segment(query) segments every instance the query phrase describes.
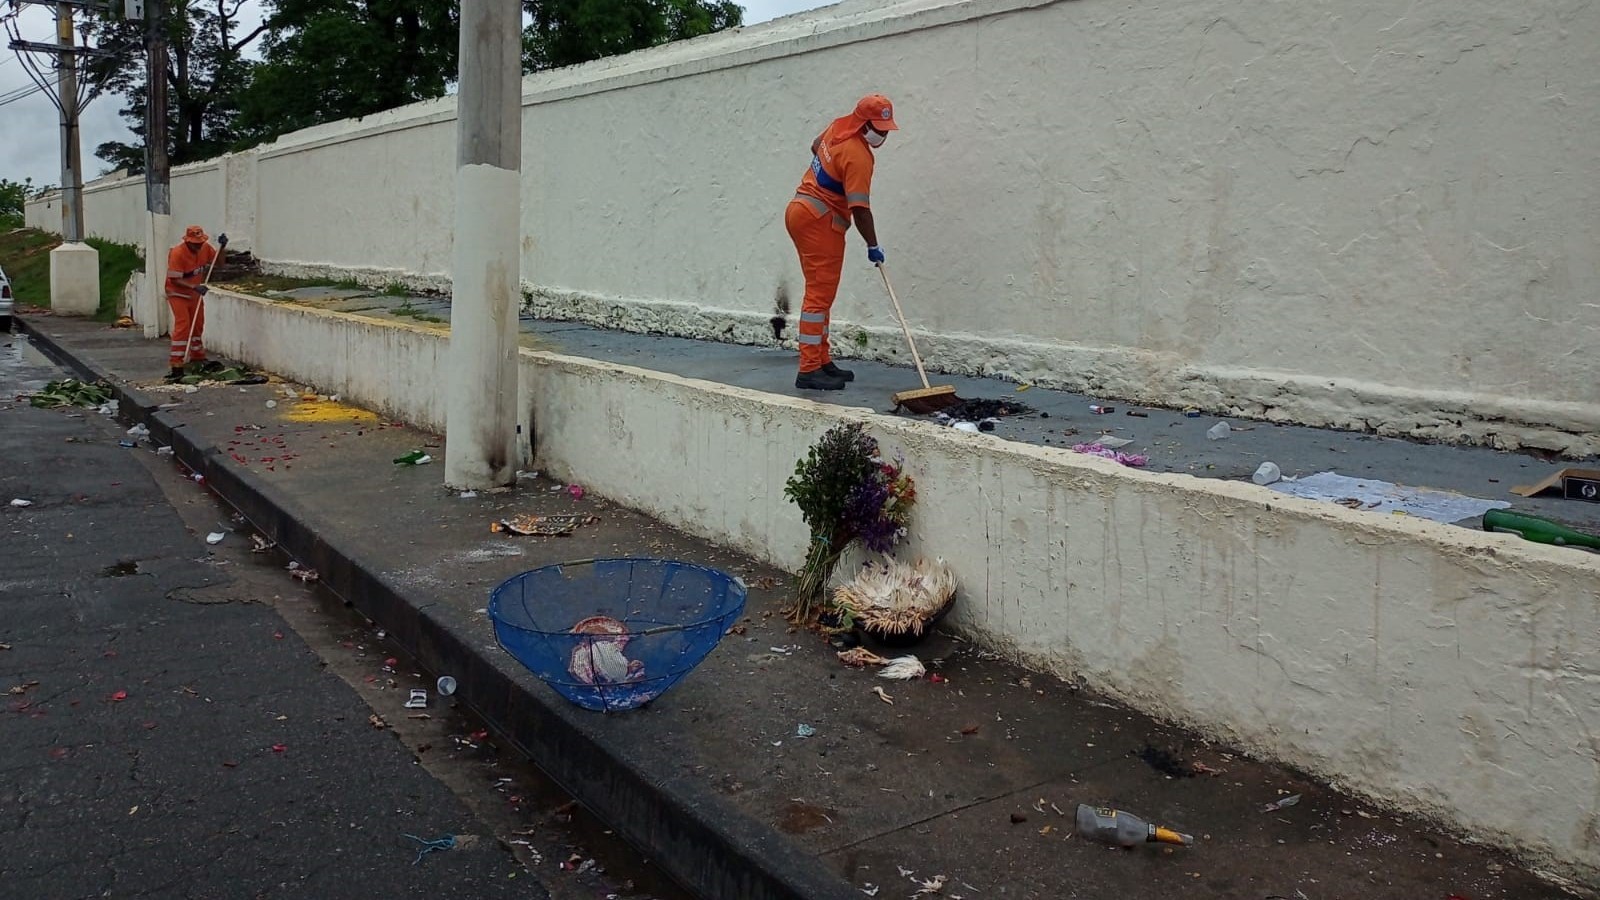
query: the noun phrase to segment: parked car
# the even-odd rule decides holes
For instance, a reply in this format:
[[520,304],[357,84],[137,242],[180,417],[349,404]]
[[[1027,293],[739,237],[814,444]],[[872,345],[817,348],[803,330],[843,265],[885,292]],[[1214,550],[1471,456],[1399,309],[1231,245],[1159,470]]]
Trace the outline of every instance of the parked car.
[[12,326],[13,304],[13,294],[11,284],[3,269],[0,267],[0,332],[9,332]]

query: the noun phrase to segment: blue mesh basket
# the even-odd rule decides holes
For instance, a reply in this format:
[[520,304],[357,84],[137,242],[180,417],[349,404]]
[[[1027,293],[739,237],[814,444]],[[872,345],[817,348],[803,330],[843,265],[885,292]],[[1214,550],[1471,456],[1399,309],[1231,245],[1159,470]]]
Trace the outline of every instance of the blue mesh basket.
[[606,711],[632,709],[661,695],[700,663],[743,613],[748,591],[742,581],[718,570],[679,561],[644,558],[619,558],[571,562],[541,567],[512,577],[493,589],[488,609],[499,644],[523,665],[567,699],[589,710]]

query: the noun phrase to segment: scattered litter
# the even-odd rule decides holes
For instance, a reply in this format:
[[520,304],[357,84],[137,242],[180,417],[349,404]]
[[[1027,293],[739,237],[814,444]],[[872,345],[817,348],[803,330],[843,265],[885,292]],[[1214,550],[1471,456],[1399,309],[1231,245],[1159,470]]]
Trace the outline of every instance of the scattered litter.
[[131,437],[138,439],[148,438],[150,434],[148,427],[142,423],[137,423],[129,428],[126,433]]
[[123,448],[133,448],[137,447],[137,443],[134,441],[123,439],[125,440],[119,440],[118,445]]
[[1289,495],[1307,499],[1338,503],[1348,500],[1356,504],[1350,507],[1383,513],[1400,512],[1446,524],[1481,516],[1490,509],[1507,508],[1509,503],[1481,499],[1453,492],[1433,489],[1409,487],[1373,479],[1358,479],[1326,471],[1290,482],[1286,480],[1271,485],[1270,489]]
[[971,433],[980,433],[979,426],[973,422],[965,421],[957,421],[952,427],[956,430]]
[[796,731],[796,736],[802,738],[808,738],[813,736],[817,733],[812,726],[805,724],[799,724]]
[[877,695],[879,699],[888,704],[893,705],[894,701],[884,690],[882,687],[874,687],[873,692]]
[[266,408],[271,409],[276,408],[278,402],[274,400],[267,400],[265,404]]
[[461,499],[470,499],[475,498],[478,496],[476,491],[469,490],[460,492],[457,496]]
[[1148,418],[1148,413],[1136,410],[1127,410],[1124,415],[1131,417]]
[[318,581],[319,575],[315,569],[302,567],[296,562],[289,565],[290,576],[305,583],[310,583]]
[[219,544],[224,540],[226,535],[225,532],[212,532],[207,535],[206,539],[207,545],[215,545]]
[[428,703],[428,696],[426,690],[422,689],[411,689],[409,699],[405,702],[404,707],[408,709],[422,709],[427,707]]
[[1103,434],[1090,444],[1091,445],[1115,450],[1133,443],[1132,439],[1121,438],[1108,434]]
[[1130,467],[1142,467],[1148,463],[1148,457],[1141,454],[1131,454],[1118,450],[1113,450],[1107,447],[1094,444],[1076,444],[1071,447],[1071,451],[1108,459]]
[[1279,466],[1271,461],[1262,463],[1252,475],[1252,480],[1255,484],[1265,486],[1281,480],[1282,476]]
[[1228,438],[1231,430],[1227,422],[1220,421],[1208,429],[1206,433],[1207,438],[1211,440],[1223,440]]
[[25,508],[33,505],[33,501],[25,499],[17,498],[10,501],[10,506],[16,508]]
[[1194,773],[1199,774],[1210,775],[1214,777],[1224,774],[1226,770],[1213,767],[1201,762],[1195,762],[1191,764],[1191,769]]
[[110,695],[110,700],[113,702],[121,702],[127,699],[129,695],[126,690],[119,690]]
[[441,696],[449,696],[454,694],[457,686],[456,681],[453,677],[446,675],[439,677],[436,684],[436,688]]
[[919,882],[919,890],[912,896],[921,896],[941,893],[947,880],[947,876],[943,875],[935,875],[930,879],[924,880]]
[[427,454],[424,450],[420,450],[411,451],[393,460],[394,464],[411,466],[428,464],[432,461],[432,457]]
[[1296,805],[1300,802],[1301,794],[1294,794],[1271,803],[1265,804],[1262,808],[1262,813],[1268,813],[1276,811]]
[[517,535],[566,536],[571,535],[577,528],[598,522],[599,518],[594,516],[565,514],[541,515],[525,514],[506,519],[500,519],[491,523],[490,530],[495,533],[504,532]]
[[263,535],[256,534],[252,536],[252,553],[259,553],[267,552],[276,546],[276,543]]
[[907,655],[891,660],[879,674],[878,677],[900,680],[910,680],[919,678],[926,674],[925,665],[914,655]]
[[1035,410],[1017,399],[980,399],[976,398],[957,402],[941,411],[952,420],[976,421],[1030,413]]
[[388,728],[388,723],[380,716],[376,714],[369,715],[369,722],[375,729],[382,730]]
[[838,652],[837,657],[846,665],[856,668],[860,668],[870,665],[886,665],[889,660],[872,652],[864,647],[856,647],[847,650]]
[[419,843],[420,847],[412,865],[419,864],[423,856],[429,852],[450,850],[456,846],[455,836],[448,834],[441,838],[432,840],[425,839],[409,834],[403,835]]
[[159,456],[172,456],[174,451],[170,445],[158,447],[155,452]]
[[29,399],[32,406],[36,408],[58,408],[67,406],[102,407],[112,401],[109,389],[103,385],[86,383],[71,378],[48,382],[42,390],[31,395]]
[[581,500],[585,494],[585,489],[580,485],[572,484],[567,486],[567,492],[576,500]]
[[115,416],[120,410],[120,401],[113,399],[99,406],[98,412],[102,415],[109,416]]
[[861,892],[870,897],[876,897],[881,887],[867,882],[867,886],[861,889]]
[[287,747],[284,743],[272,744],[272,752],[281,754],[286,752]]
[[520,470],[516,472],[516,477],[518,480],[531,479],[537,479],[541,474],[537,471],[526,471]]
[[967,736],[974,735],[979,731],[981,726],[977,724],[971,724],[960,728],[960,734]]
[[1091,414],[1101,415],[1110,414],[1115,412],[1115,407],[1111,406],[1095,404],[1091,404],[1089,408]]
[[1143,843],[1167,843],[1187,846],[1193,842],[1193,837],[1143,820],[1125,811],[1079,804],[1076,816],[1077,831],[1080,836],[1095,842],[1125,847],[1131,847]]

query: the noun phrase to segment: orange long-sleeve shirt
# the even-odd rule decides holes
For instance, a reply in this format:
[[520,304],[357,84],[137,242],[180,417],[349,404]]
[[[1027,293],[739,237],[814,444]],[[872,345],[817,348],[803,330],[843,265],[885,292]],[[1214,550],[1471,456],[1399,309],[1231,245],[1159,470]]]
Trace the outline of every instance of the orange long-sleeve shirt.
[[209,243],[201,244],[198,250],[191,250],[187,243],[180,242],[168,252],[166,292],[168,296],[184,299],[197,299],[199,294],[196,288],[204,282],[207,269],[217,257],[217,250]]

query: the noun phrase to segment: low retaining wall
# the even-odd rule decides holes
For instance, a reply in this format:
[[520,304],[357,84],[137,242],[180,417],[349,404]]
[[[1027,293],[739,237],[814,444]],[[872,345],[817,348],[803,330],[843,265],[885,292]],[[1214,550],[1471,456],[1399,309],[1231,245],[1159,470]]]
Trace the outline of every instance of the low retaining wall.
[[[802,560],[807,535],[798,512],[782,495],[783,483],[819,433],[841,420],[865,421],[888,452],[903,453],[920,490],[909,554],[940,554],[953,565],[963,589],[951,626],[1031,667],[1088,682],[1144,711],[1328,779],[1337,785],[1517,852],[1534,865],[1579,882],[1600,883],[1600,558],[1498,535],[1285,497],[1256,485],[1126,469],[1108,461],[877,414],[563,355],[522,350],[522,401],[540,466],[690,532],[795,571]],[[208,300],[208,344],[218,350],[431,429],[443,430],[444,331],[250,299],[216,289]]]

